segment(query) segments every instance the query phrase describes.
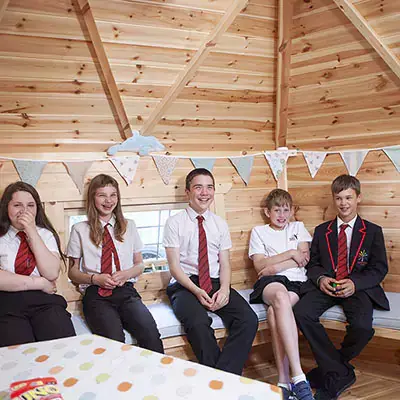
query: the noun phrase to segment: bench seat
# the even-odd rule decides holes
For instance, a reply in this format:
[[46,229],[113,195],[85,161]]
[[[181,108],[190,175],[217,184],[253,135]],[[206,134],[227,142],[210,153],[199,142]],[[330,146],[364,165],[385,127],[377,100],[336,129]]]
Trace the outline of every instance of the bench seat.
[[[174,314],[170,304],[163,302],[164,303],[153,304],[148,307],[156,322],[162,339],[184,335],[184,331],[182,326]],[[396,330],[400,330],[400,293],[388,292],[387,296],[391,305],[391,311],[386,311],[374,310],[373,323],[375,328],[384,328]],[[345,316],[340,306],[334,306],[323,314],[321,318],[324,320],[331,321],[345,322]],[[77,335],[91,333],[82,315],[73,315],[72,319]],[[250,304],[251,307],[257,315],[260,322],[267,319],[266,305],[261,304]],[[224,329],[223,321],[216,314],[210,313],[209,314],[213,321],[211,326],[215,329]],[[237,291],[248,301],[252,289],[244,289]],[[126,343],[130,344],[135,343],[130,334],[125,331]]]

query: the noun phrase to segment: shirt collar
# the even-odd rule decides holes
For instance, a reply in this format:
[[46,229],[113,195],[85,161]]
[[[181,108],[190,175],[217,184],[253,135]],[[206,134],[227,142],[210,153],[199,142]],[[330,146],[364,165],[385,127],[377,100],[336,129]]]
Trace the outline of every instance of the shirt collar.
[[193,221],[195,221],[198,215],[200,215],[205,219],[203,220],[207,220],[210,215],[210,211],[208,210],[206,210],[203,214],[199,214],[189,206],[187,206],[186,210],[190,219]]
[[11,224],[7,233],[9,235],[10,239],[15,239],[15,238],[17,235],[19,231],[19,229],[18,231],[15,227],[14,228]]
[[[347,224],[352,230],[354,227],[354,225],[358,216],[357,214],[353,219],[348,222]],[[338,229],[339,229],[341,225],[345,223],[346,222],[342,221],[338,216],[337,219],[337,225]]]
[[108,224],[109,224],[114,228],[116,221],[115,215],[113,213],[113,216],[111,218],[108,222],[104,222],[104,221],[100,219],[101,224],[103,228]]

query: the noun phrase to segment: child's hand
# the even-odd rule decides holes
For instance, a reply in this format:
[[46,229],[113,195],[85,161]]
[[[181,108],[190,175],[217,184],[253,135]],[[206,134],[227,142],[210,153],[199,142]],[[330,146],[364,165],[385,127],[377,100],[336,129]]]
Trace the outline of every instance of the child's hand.
[[263,268],[258,274],[258,278],[261,278],[263,276],[267,276],[274,275],[276,274],[276,270],[274,266],[275,265],[271,265]]
[[338,282],[333,278],[324,276],[324,277],[321,278],[319,282],[319,287],[321,291],[328,295],[332,297],[336,297],[336,287],[335,289],[332,285],[332,283],[337,284]]
[[110,274],[95,274],[93,277],[93,283],[98,286],[105,289],[109,289],[114,290],[117,285],[116,283]]
[[210,311],[215,311],[222,308],[223,307],[228,304],[229,300],[230,291],[229,290],[227,291],[220,288],[217,292],[215,292],[211,299],[214,303],[213,305],[210,309]]
[[336,295],[337,297],[346,298],[352,296],[355,292],[355,287],[354,282],[350,279],[346,278],[348,279],[343,279],[339,281],[337,281]]
[[307,264],[309,260],[309,256],[308,252],[306,252],[299,250],[294,250],[292,256],[293,260],[298,264],[298,267],[305,267]]
[[50,281],[43,277],[40,277],[41,281],[40,283],[41,285],[41,291],[42,291],[48,294],[55,294],[57,290],[55,281]]
[[200,303],[207,309],[210,311],[214,304],[214,300],[212,300],[206,292],[202,289],[198,288],[198,289],[195,294]]
[[123,286],[128,279],[130,278],[128,270],[124,270],[122,271],[118,271],[112,274],[112,278],[117,286]]
[[17,217],[18,221],[21,225],[22,226],[24,231],[29,235],[30,232],[36,232],[36,228],[35,217],[32,213],[27,210],[23,212]]

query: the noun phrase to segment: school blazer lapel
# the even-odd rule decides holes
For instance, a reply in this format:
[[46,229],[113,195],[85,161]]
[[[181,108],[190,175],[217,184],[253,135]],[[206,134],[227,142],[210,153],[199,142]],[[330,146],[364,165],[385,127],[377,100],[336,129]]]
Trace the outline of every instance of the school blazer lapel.
[[350,249],[349,264],[350,274],[357,262],[358,257],[366,236],[366,226],[364,221],[358,216],[354,225]]
[[337,231],[337,220],[336,218],[330,222],[326,230],[325,237],[332,269],[332,271],[336,271],[337,257],[337,242],[338,238]]

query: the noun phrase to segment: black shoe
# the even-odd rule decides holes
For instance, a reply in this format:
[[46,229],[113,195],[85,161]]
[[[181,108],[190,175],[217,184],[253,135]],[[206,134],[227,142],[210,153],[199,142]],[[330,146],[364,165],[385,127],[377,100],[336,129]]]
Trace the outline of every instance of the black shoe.
[[317,400],[337,400],[337,397],[332,397],[330,393],[324,388],[318,388],[314,396],[314,399]]
[[332,372],[328,373],[325,382],[325,388],[327,392],[331,395],[331,399],[337,399],[343,392],[354,384],[356,380],[355,372],[351,369],[349,369],[347,375],[340,375],[336,372]]
[[324,385],[324,381],[322,373],[319,367],[317,367],[307,372],[306,377],[311,387],[311,388],[316,389],[322,388]]

